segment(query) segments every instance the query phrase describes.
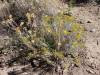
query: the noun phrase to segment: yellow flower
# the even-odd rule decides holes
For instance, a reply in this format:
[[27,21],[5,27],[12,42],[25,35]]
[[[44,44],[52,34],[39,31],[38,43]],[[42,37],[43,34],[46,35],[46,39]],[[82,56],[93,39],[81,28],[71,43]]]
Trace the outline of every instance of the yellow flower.
[[43,19],[44,23],[48,25],[48,23],[51,19],[53,17],[46,15],[42,17],[44,18]]
[[33,17],[34,19],[35,15],[34,12],[33,14],[32,12],[31,17]]
[[28,59],[30,59],[34,57],[34,54],[32,53],[28,53]]
[[71,33],[66,30],[62,31],[65,32],[63,33],[67,35]]
[[52,31],[50,27],[48,27],[46,28],[47,32],[51,33]]
[[12,17],[12,15],[9,15],[9,19],[13,18]]
[[31,40],[32,43],[36,42],[34,41],[36,40]]
[[49,30],[48,28],[48,32],[51,32],[50,28]]
[[50,53],[48,49],[49,48],[42,47],[44,48],[41,48],[42,51],[44,55],[50,55]]
[[73,42],[72,45],[73,48],[78,46],[80,44],[77,42]]
[[13,21],[13,19],[12,15],[9,15],[9,20],[12,21]]
[[30,17],[30,13],[26,13],[26,16],[29,17]]
[[81,39],[81,34],[79,32],[76,36],[76,39],[79,39],[77,40]]
[[20,34],[21,33],[20,28],[21,27],[18,27],[14,30],[16,30],[16,32]]
[[27,13],[26,16],[28,20],[29,23],[31,20],[31,14],[29,13]]
[[61,44],[59,41],[58,45],[60,46]]
[[81,61],[79,56],[78,56],[74,58],[74,61],[75,65],[79,66],[80,64],[81,66],[81,62],[79,61]]
[[76,23],[73,23],[72,28],[73,31],[76,32],[80,30],[80,25]]
[[24,25],[24,22],[22,22],[21,21],[20,26]]
[[73,16],[69,16],[65,15],[64,17],[64,21],[66,21],[70,22],[74,21],[74,17]]
[[59,51],[54,51],[53,54],[55,57],[62,59],[64,58],[64,56],[63,52]]

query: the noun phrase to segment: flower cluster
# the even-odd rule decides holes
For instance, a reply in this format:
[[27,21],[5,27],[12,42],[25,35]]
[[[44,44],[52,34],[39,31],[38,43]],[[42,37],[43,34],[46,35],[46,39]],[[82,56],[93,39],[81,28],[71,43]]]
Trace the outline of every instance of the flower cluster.
[[[25,53],[26,55],[25,57],[29,60],[40,59],[38,60],[43,59],[40,61],[45,61],[47,65],[48,64],[56,67],[58,64],[61,68],[63,66],[63,69],[67,68],[63,65],[66,65],[66,63],[65,59],[67,59],[70,54],[73,58],[73,61],[70,62],[74,62],[77,65],[79,65],[80,61],[79,59],[80,59],[78,55],[77,49],[81,48],[82,39],[84,32],[84,28],[82,26],[75,22],[74,17],[72,16],[66,15],[62,13],[60,13],[54,16],[44,15],[41,18],[41,25],[34,25],[36,20],[35,21],[36,15],[33,13],[28,12],[26,15],[27,21],[24,21],[19,24],[19,25],[13,20],[13,16],[11,14],[7,20],[2,22],[3,25],[6,25],[12,29],[17,37],[21,42],[23,44],[29,48],[27,49],[29,49],[27,53]],[[56,66],[55,65],[56,63]]]

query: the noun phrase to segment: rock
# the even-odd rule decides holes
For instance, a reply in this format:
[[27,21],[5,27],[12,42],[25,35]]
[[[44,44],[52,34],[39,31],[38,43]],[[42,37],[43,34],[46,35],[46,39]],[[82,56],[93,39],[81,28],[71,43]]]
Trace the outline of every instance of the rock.
[[89,69],[86,69],[87,72],[92,74],[96,73],[95,72]]
[[99,45],[99,41],[97,39],[97,45]]
[[91,32],[95,32],[97,30],[93,29],[91,30],[89,31]]
[[87,23],[91,23],[91,21],[87,21]]

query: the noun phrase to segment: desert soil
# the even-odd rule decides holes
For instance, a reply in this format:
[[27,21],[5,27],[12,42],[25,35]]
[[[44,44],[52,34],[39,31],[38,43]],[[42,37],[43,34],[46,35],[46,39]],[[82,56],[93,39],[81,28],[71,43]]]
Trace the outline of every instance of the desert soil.
[[[86,53],[87,55],[85,60],[85,64],[82,71],[80,68],[79,70],[75,70],[74,74],[73,75],[100,75],[100,8],[99,6],[91,5],[90,6],[88,5],[89,6],[77,7],[73,8],[73,12],[72,10],[73,15],[77,18],[75,19],[84,26],[85,26],[86,36],[85,44],[86,48]],[[75,73],[76,71],[76,74]]]

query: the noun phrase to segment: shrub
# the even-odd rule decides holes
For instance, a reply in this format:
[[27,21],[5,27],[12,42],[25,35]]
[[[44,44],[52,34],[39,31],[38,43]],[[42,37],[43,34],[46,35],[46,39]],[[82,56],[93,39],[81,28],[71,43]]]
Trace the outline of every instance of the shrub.
[[[3,25],[7,25],[8,29],[9,27],[11,31],[13,31],[14,34],[13,35],[17,38],[13,41],[17,40],[20,41],[16,44],[24,45],[24,47],[25,47],[21,56],[21,58],[26,58],[30,63],[31,61],[32,66],[35,65],[35,67],[38,67],[47,71],[49,69],[53,70],[58,68],[59,66],[62,71],[68,67],[65,66],[67,61],[68,63],[67,64],[73,63],[78,66],[80,63],[79,50],[81,49],[83,41],[82,40],[84,32],[84,29],[80,24],[76,23],[74,17],[70,15],[67,15],[61,12],[56,15],[49,15],[44,13],[43,12],[41,16],[39,16],[38,15],[39,19],[37,19],[37,13],[34,13],[34,11],[29,11],[31,12],[27,12],[26,15],[27,20],[25,20],[19,23],[16,23],[11,14],[8,19],[2,22]],[[34,64],[36,63],[34,61],[40,62],[38,64]],[[37,22],[39,22],[37,26],[36,19],[37,20],[38,20]],[[20,47],[16,45],[18,48]],[[68,61],[69,59],[71,61]],[[66,60],[67,58],[68,60]],[[51,69],[52,68],[54,69]]]

